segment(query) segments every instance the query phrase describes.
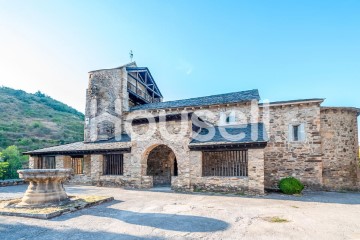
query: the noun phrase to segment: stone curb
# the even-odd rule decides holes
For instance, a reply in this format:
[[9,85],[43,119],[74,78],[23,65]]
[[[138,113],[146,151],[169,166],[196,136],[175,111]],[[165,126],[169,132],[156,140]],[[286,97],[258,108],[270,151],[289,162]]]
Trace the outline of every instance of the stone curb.
[[87,208],[94,206],[100,205],[100,204],[112,201],[115,199],[113,197],[109,197],[102,200],[97,201],[85,204],[84,206],[79,206],[70,208],[70,207],[65,209],[46,214],[27,213],[11,212],[4,212],[0,210],[0,215],[7,216],[12,216],[23,217],[41,219],[46,220],[54,218],[66,213],[70,213]]
[[19,185],[25,184],[25,181],[21,179],[12,179],[8,180],[0,180],[0,187],[14,186]]

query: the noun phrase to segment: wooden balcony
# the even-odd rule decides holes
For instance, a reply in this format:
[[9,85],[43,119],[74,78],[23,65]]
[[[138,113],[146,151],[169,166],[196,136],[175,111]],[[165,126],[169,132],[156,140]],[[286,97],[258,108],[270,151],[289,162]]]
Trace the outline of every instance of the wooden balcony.
[[160,102],[160,98],[156,98],[150,95],[148,92],[144,91],[129,81],[128,82],[127,87],[129,91],[133,94],[134,94],[141,99],[146,103],[149,103]]

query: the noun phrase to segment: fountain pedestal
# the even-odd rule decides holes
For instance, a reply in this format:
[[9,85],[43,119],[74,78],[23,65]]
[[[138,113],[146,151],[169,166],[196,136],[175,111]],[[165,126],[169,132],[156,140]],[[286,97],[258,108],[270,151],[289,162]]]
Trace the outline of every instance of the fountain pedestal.
[[22,199],[20,205],[25,206],[45,206],[49,204],[54,204],[68,199],[68,197],[63,186],[63,182],[71,177],[72,169],[28,169],[26,170],[18,170],[19,177],[30,183]]

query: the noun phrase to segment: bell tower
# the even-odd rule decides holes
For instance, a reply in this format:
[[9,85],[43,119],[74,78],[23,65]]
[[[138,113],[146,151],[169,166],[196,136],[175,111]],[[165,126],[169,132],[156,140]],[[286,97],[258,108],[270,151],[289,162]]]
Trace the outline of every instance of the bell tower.
[[122,127],[124,113],[130,111],[134,106],[162,101],[162,96],[148,68],[144,67],[137,67],[136,63],[134,62],[117,68],[97,70],[89,72],[89,84],[86,93],[86,105],[85,116],[84,139],[85,142],[93,142],[109,140],[121,135],[124,131]]

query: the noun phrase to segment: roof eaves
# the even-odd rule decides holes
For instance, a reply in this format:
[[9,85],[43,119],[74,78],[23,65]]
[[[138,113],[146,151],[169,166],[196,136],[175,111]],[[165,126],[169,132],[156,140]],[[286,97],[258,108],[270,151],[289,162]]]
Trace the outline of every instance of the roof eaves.
[[89,71],[88,73],[92,73],[100,71],[113,70],[119,69],[133,65],[137,66],[136,62],[134,61],[129,63],[118,67],[106,69],[101,69]]
[[325,98],[314,98],[312,99],[302,99],[296,100],[282,101],[278,101],[266,103],[259,103],[259,107],[262,107],[268,104],[271,106],[291,105],[297,104],[314,103],[321,103],[325,101]]
[[[228,93],[215,95],[206,96],[194,98],[184,99],[155,103],[151,103],[137,106],[130,108],[130,111],[142,110],[165,109],[182,108],[187,107],[208,106],[215,105],[219,105],[233,103],[237,103],[248,102],[254,100],[260,101],[259,93],[257,89],[252,90],[244,91]],[[233,95],[237,95],[238,94],[245,96],[241,99],[239,98],[238,100],[234,99],[221,102],[212,102],[210,101],[219,98],[229,97]]]
[[360,108],[352,107],[332,107],[325,106],[321,107],[321,110],[335,109],[340,110],[348,110],[357,112],[357,115],[360,116]]

